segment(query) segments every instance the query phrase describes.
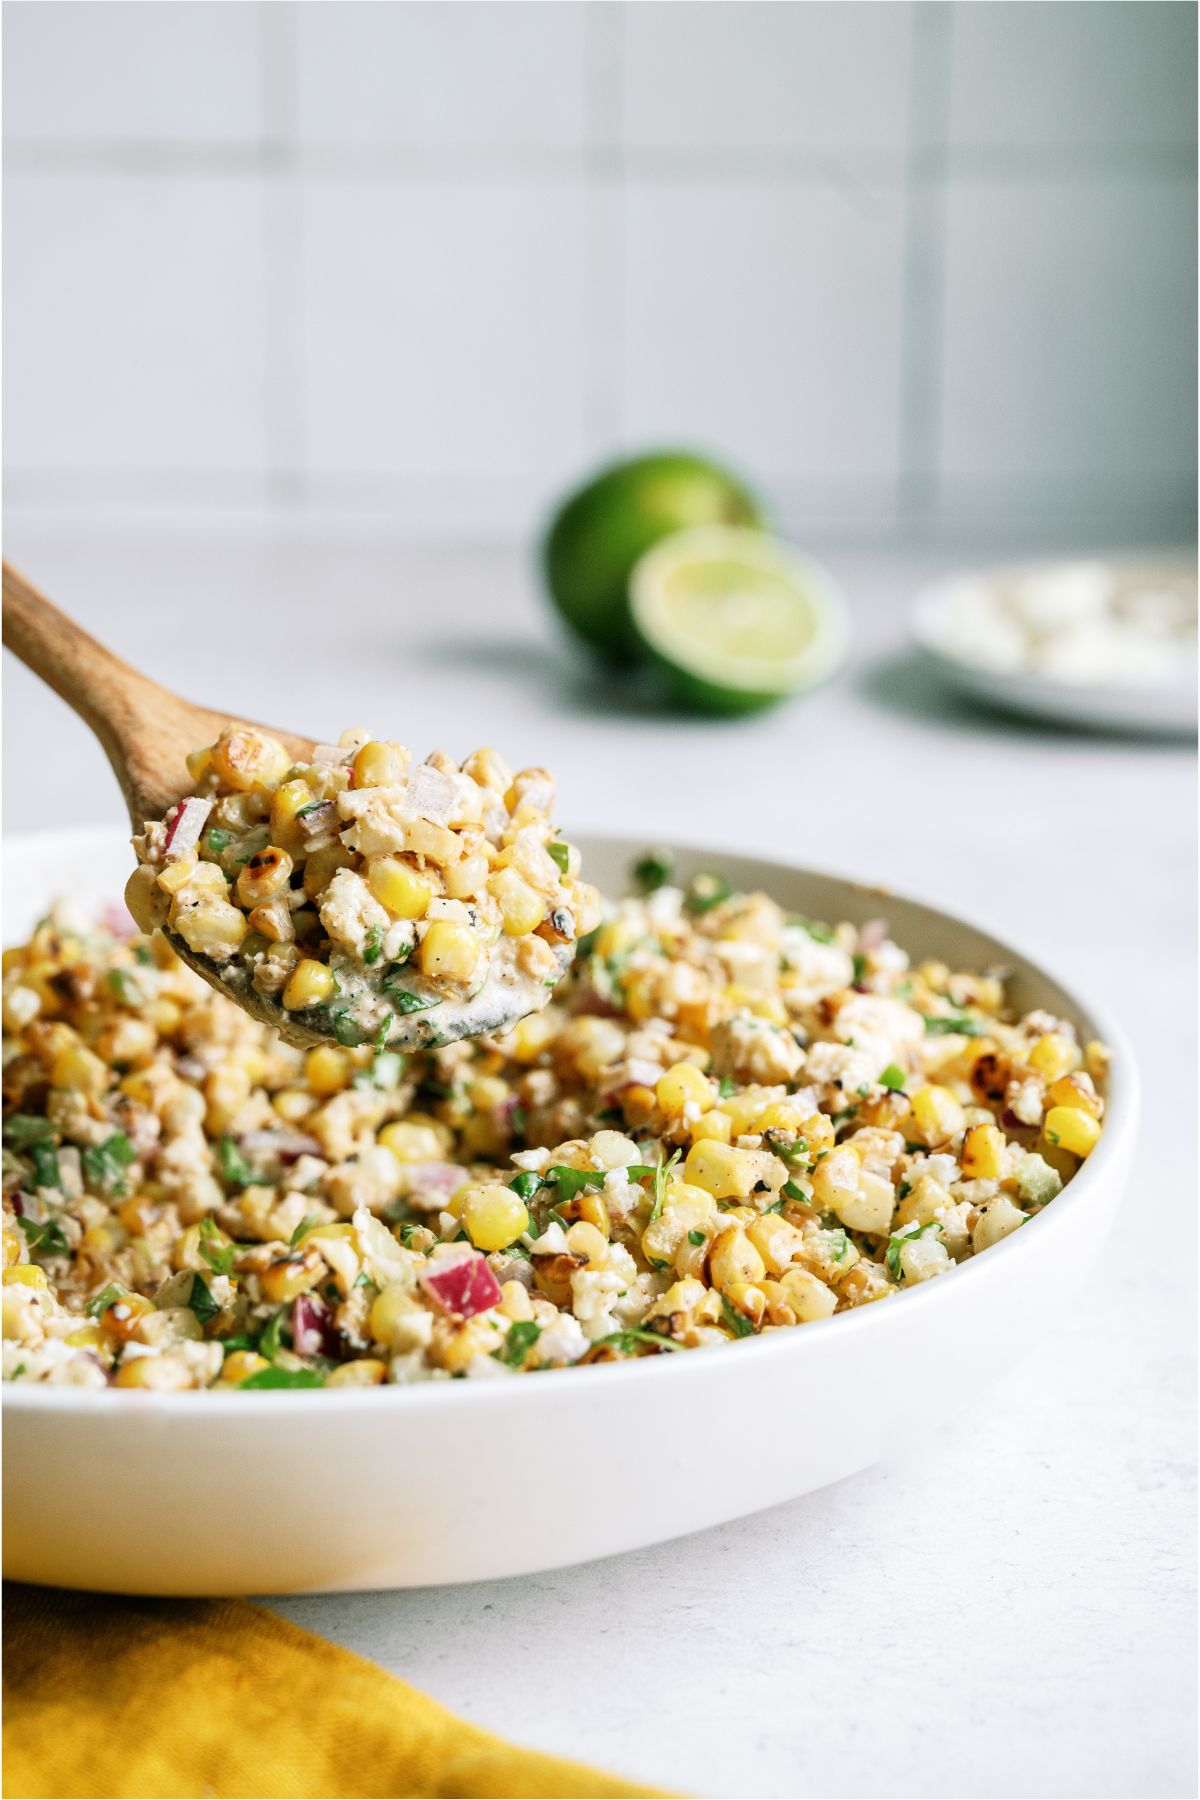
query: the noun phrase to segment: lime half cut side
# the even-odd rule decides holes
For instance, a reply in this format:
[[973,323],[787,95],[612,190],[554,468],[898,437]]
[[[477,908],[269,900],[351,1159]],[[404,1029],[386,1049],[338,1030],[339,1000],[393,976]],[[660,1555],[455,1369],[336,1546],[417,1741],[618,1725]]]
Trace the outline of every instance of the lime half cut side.
[[706,710],[730,713],[751,711],[809,689],[827,679],[843,662],[850,642],[846,608],[829,575],[788,546],[755,530],[709,525],[673,534],[649,550],[633,569],[630,594],[632,618],[639,637],[681,699]]

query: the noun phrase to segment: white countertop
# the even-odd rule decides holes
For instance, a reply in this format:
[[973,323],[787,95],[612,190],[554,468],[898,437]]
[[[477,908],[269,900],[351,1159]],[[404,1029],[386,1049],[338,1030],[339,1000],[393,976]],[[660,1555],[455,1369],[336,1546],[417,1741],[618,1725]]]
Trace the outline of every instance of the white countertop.
[[[63,537],[16,525],[5,554],[115,649],[190,697],[328,736],[351,722],[458,754],[491,741],[514,763],[544,762],[558,773],[562,823],[757,850],[909,889],[1018,943],[1123,1019],[1146,1078],[1143,1150],[1118,1228],[1083,1297],[1027,1362],[980,1372],[978,1411],[928,1438],[900,1373],[879,1402],[913,1409],[911,1451],[822,1493],[694,1538],[574,1570],[467,1588],[272,1601],[288,1617],[370,1656],[471,1719],[513,1739],[682,1791],[723,1796],[1174,1796],[1195,1792],[1194,1449],[1195,1150],[1194,758],[1185,746],[1090,738],[985,715],[900,659],[904,610],[917,584],[946,561],[861,553],[830,555],[854,608],[859,648],[850,670],[823,694],[752,721],[720,723],[663,716],[626,686],[569,660],[547,628],[526,563],[514,552],[244,535],[203,543],[179,537]],[[67,710],[10,660],[6,669],[5,830],[121,818],[100,750]]]

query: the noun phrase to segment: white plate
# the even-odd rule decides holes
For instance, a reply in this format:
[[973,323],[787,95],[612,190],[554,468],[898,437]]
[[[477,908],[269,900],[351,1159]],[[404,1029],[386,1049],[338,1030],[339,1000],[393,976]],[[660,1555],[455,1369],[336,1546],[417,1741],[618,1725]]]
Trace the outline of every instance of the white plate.
[[[1101,730],[1176,736],[1194,735],[1197,725],[1197,673],[1184,656],[1178,681],[1154,684],[1069,682],[1031,671],[1009,672],[993,669],[955,654],[944,642],[945,622],[966,591],[990,580],[1010,582],[1014,577],[1043,571],[1052,565],[1025,564],[959,574],[926,589],[916,600],[910,626],[912,638],[920,653],[950,682],[992,706],[1069,725]],[[1177,577],[1183,566],[1179,563],[1142,565],[1124,561],[1117,566],[1131,575],[1168,567]]]
[[[959,967],[1010,966],[1015,1007],[1047,1006],[1114,1048],[1107,1130],[1088,1164],[1039,1218],[955,1272],[881,1304],[726,1347],[507,1380],[313,1392],[160,1394],[8,1385],[4,1396],[4,1574],[25,1581],[122,1592],[197,1595],[406,1587],[523,1574],[641,1547],[758,1510],[841,1479],[980,1401],[990,1373],[1012,1365],[1058,1317],[1107,1234],[1129,1166],[1138,1110],[1136,1073],[1116,1028],[1005,943],[929,907],[832,877],[731,853],[680,849],[680,875],[719,867],[736,887],[762,887],[787,907],[826,920],[888,917],[898,940],[918,957],[937,956]],[[117,833],[71,832],[24,838],[7,847],[5,941],[16,941],[64,891],[93,906],[120,894],[130,852]],[[590,878],[617,892],[643,843],[576,836]]]

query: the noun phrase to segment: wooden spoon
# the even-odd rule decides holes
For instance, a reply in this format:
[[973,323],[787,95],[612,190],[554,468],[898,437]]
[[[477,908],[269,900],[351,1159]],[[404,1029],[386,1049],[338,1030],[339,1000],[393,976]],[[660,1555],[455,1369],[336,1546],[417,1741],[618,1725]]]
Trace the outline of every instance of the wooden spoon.
[[[140,834],[148,821],[160,819],[192,786],[185,759],[189,752],[214,742],[233,723],[248,723],[182,699],[122,661],[73,622],[5,561],[3,565],[3,642],[86,722],[102,744],[121,788],[134,832]],[[445,1000],[429,1011],[395,1017],[388,1038],[389,1048],[414,1049],[504,1031],[533,1009],[524,990],[489,980],[478,993],[457,1004]],[[290,1013],[243,982],[233,987],[228,978],[230,968],[193,951],[173,930],[163,929],[177,955],[213,986],[293,1044],[309,1046],[331,1038],[315,1012]],[[272,726],[258,726],[279,740],[299,764],[311,762],[315,741]],[[575,946],[555,947],[560,976],[570,964]]]

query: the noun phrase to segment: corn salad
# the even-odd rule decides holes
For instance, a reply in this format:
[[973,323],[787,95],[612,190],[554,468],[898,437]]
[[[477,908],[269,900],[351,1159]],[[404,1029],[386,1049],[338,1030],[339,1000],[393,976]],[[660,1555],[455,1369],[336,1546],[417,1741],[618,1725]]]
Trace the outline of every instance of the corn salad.
[[579,853],[558,838],[550,820],[555,782],[542,768],[513,773],[492,749],[480,749],[459,766],[440,751],[418,765],[401,744],[348,730],[336,746],[316,746],[312,763],[298,767],[278,740],[251,726],[230,726],[215,743],[187,759],[195,790],[134,841],[140,863],[127,888],[126,903],[144,930],[165,926],[195,955],[215,965],[234,996],[248,992],[283,1009],[302,1032],[353,1047],[371,1039],[383,1047],[403,1017],[406,1041],[449,1039],[452,1008],[489,990],[506,1021],[544,1006],[576,941],[600,920],[596,892],[579,880]]
[[151,1389],[352,1386],[517,1374],[723,1344],[821,1320],[936,1279],[1025,1225],[1070,1179],[1102,1133],[1106,1050],[1045,1011],[1010,1017],[1000,973],[955,972],[935,960],[913,966],[882,923],[830,927],[787,915],[765,894],[731,894],[716,874],[674,887],[655,859],[639,866],[646,893],[608,908],[550,1005],[499,1037],[400,1054],[370,1045],[289,1046],[181,964],[165,938],[82,922],[61,906],[4,959],[4,1374],[7,1379]]

